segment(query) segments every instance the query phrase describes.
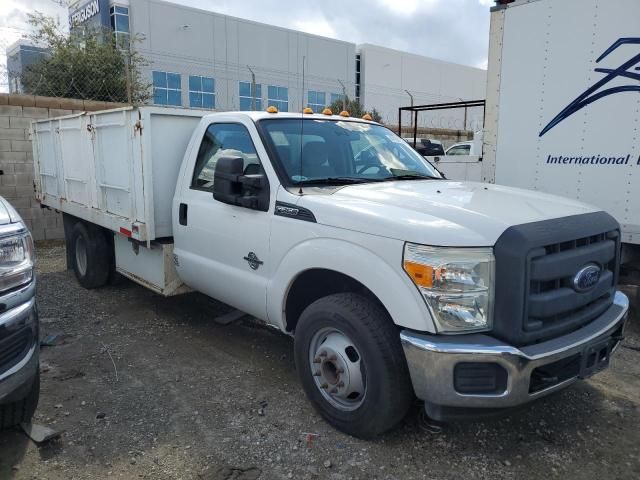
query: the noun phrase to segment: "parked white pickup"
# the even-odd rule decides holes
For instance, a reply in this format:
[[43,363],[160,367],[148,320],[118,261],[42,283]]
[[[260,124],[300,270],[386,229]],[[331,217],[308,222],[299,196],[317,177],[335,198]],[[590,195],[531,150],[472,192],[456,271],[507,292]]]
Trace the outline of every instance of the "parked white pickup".
[[604,212],[574,200],[500,186],[446,180],[401,138],[378,123],[332,115],[238,112],[204,114],[200,111],[138,107],[38,121],[33,124],[37,195],[43,205],[64,212],[68,259],[80,283],[89,289],[106,285],[114,270],[165,296],[190,288],[227,303],[295,337],[295,359],[301,382],[311,402],[330,423],[350,434],[367,438],[389,429],[403,418],[415,395],[425,401],[427,412],[435,418],[513,407],[558,390],[605,367],[620,338],[628,307],[627,297],[616,291],[620,239],[618,222]]

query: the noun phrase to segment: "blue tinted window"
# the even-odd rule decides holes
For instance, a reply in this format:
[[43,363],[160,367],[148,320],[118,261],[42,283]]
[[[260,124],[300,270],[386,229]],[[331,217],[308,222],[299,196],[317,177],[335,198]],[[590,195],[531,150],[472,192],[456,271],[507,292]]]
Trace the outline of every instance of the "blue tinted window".
[[129,32],[129,13],[128,8],[119,6],[115,6],[110,8],[110,15],[111,25],[112,29],[116,32],[127,33]]
[[198,76],[189,76],[189,90],[192,91],[201,91],[202,83],[201,81],[202,77]]
[[202,106],[202,93],[194,92],[189,92],[189,95],[190,107],[201,108]]
[[181,84],[181,78],[180,74],[171,73],[167,73],[167,84],[169,89],[180,89],[181,87],[180,82]]
[[280,111],[284,112],[288,111],[288,87],[283,87],[273,86],[269,85],[268,88],[268,106],[275,106]]
[[203,108],[206,108],[211,109],[215,108],[215,95],[213,94],[207,93],[203,93],[202,96],[202,104]]
[[167,90],[165,89],[158,88],[154,88],[154,104],[161,105],[166,105],[167,103]]
[[167,86],[166,72],[163,72],[153,71],[153,83],[154,87],[162,87],[166,88]]
[[181,99],[181,78],[180,74],[170,73],[158,71],[152,71],[152,77],[154,90],[154,104],[161,105],[168,105],[179,106],[182,104]]
[[189,78],[189,99],[190,107],[195,108],[204,108],[211,109],[215,108],[215,81],[212,77],[195,76],[191,75]]
[[129,18],[128,16],[120,15],[116,15],[115,28],[116,31],[121,32],[129,32]]
[[168,99],[167,100],[167,105],[180,106],[181,104],[181,91],[179,90],[174,90],[168,89],[167,92]]
[[239,96],[241,97],[245,96],[246,97],[251,96],[251,84],[248,82],[239,82]]
[[326,105],[325,100],[326,100],[326,96],[325,92],[313,91],[308,91],[308,106],[316,113],[321,113],[323,109],[324,109]]
[[[253,100],[251,92],[251,88],[252,86],[251,82],[239,82],[239,106],[240,110],[245,111],[252,111]],[[261,84],[255,84],[255,110],[258,111],[262,110],[262,105]]]
[[207,77],[202,77],[202,91],[205,92],[210,93],[214,93],[215,91],[215,81],[213,78]]

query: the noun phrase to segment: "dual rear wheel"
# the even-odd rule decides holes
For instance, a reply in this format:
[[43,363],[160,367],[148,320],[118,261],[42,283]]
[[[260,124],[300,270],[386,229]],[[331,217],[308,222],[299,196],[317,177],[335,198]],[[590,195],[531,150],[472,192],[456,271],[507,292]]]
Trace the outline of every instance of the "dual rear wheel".
[[112,269],[113,247],[105,230],[95,225],[77,221],[71,227],[67,237],[68,259],[78,281],[84,288],[92,289],[101,287],[108,283]]

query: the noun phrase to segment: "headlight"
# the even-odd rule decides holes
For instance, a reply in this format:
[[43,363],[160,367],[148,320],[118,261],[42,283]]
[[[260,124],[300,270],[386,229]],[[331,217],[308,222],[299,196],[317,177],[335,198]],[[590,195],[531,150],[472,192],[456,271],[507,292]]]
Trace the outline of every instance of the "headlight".
[[435,320],[438,330],[442,332],[463,332],[485,330],[491,329],[493,318],[494,284],[495,263],[492,248],[458,248],[432,247],[407,243],[404,250],[403,268],[421,292]]
[[33,244],[31,235],[25,231],[20,233],[14,234],[0,238],[0,292],[14,288],[30,282],[33,277],[34,256],[33,249]]

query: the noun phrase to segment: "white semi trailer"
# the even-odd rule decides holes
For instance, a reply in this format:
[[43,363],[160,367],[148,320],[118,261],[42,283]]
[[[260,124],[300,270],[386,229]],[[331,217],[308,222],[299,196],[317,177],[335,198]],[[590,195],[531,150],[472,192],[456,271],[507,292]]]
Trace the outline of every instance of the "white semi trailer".
[[636,0],[519,0],[498,2],[491,12],[491,21],[482,176],[483,181],[561,195],[595,205],[612,214],[622,226],[623,262],[631,262],[640,255],[640,2]]

